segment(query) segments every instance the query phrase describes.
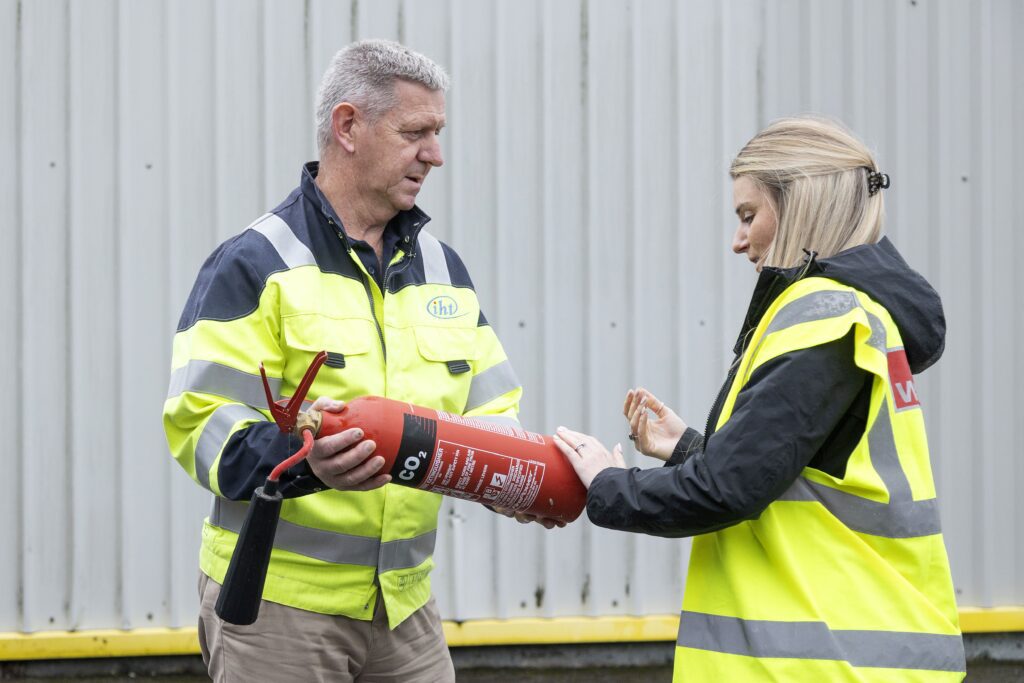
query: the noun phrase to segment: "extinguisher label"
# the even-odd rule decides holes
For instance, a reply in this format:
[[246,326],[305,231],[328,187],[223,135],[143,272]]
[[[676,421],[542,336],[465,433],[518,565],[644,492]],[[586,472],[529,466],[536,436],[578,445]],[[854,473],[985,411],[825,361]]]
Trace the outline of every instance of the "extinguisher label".
[[464,417],[441,411],[437,411],[438,420],[500,434],[539,444],[544,444],[544,437],[539,434],[527,431],[517,426]]
[[397,455],[390,473],[396,483],[416,487],[420,485],[427,473],[429,462],[435,447],[437,428],[437,422],[427,417],[405,413],[402,435]]
[[508,456],[441,439],[437,443],[437,447],[428,472],[420,488],[453,497],[519,510],[530,507],[538,495],[545,472],[545,463]]

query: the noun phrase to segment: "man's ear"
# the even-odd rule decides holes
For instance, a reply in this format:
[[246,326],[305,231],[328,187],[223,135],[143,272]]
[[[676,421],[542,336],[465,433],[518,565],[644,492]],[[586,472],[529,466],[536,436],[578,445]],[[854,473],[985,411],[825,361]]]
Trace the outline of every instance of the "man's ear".
[[360,113],[351,103],[343,102],[335,106],[332,112],[332,131],[334,139],[340,147],[350,153],[355,153],[355,138],[353,130],[361,117]]

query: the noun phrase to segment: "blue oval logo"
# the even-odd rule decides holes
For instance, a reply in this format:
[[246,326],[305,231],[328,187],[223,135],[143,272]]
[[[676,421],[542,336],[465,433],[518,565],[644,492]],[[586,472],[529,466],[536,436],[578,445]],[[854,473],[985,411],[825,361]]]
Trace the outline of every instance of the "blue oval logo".
[[427,312],[435,318],[444,319],[454,318],[459,316],[459,307],[457,301],[449,296],[443,295],[435,297],[428,302],[426,308]]

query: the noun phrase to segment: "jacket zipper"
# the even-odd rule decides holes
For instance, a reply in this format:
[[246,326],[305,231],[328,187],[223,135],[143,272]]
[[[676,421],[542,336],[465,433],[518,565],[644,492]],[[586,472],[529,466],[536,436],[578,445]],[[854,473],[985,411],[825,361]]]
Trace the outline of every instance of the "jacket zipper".
[[[387,361],[387,350],[382,328],[376,313],[369,276],[364,273],[363,278],[364,291],[365,291],[374,321],[385,362]],[[400,269],[392,270],[392,263],[385,268],[384,279],[384,288],[381,293],[383,298],[386,294],[390,278],[396,274],[403,271],[415,256],[415,252],[410,252],[402,258],[398,265],[404,264]],[[350,258],[359,258],[353,256],[351,247],[346,240],[345,245]]]
[[707,419],[704,434],[704,443],[705,447],[712,433],[712,420],[720,413],[721,405],[724,401],[724,397],[731,386],[739,367],[743,351],[734,362],[727,375],[725,382],[718,393],[709,413]]
[[[370,276],[363,272],[363,284],[378,335],[385,364],[387,360],[387,352],[385,340],[380,322],[376,314],[375,305],[372,295]],[[399,272],[404,271],[415,257],[415,248],[405,255],[398,265],[404,264],[401,268],[392,272],[390,267],[394,264],[389,263],[385,268],[383,281],[384,287],[382,293],[382,299],[386,294],[390,277]],[[342,242],[349,257],[358,261],[358,257],[352,254],[353,250],[348,239],[332,219],[328,219],[328,223],[333,227],[338,237]],[[405,237],[406,242],[411,241],[409,237]]]

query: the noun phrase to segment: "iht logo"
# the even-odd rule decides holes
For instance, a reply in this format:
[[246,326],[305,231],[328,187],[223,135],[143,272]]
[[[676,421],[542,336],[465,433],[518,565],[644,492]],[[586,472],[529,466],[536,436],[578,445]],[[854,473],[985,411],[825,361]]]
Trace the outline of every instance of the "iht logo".
[[442,295],[432,298],[427,304],[426,308],[428,313],[435,318],[444,319],[459,317],[459,307],[457,301],[451,297]]
[[891,350],[887,353],[889,374],[894,400],[895,409],[898,411],[921,406],[919,400],[911,371],[903,348]]

